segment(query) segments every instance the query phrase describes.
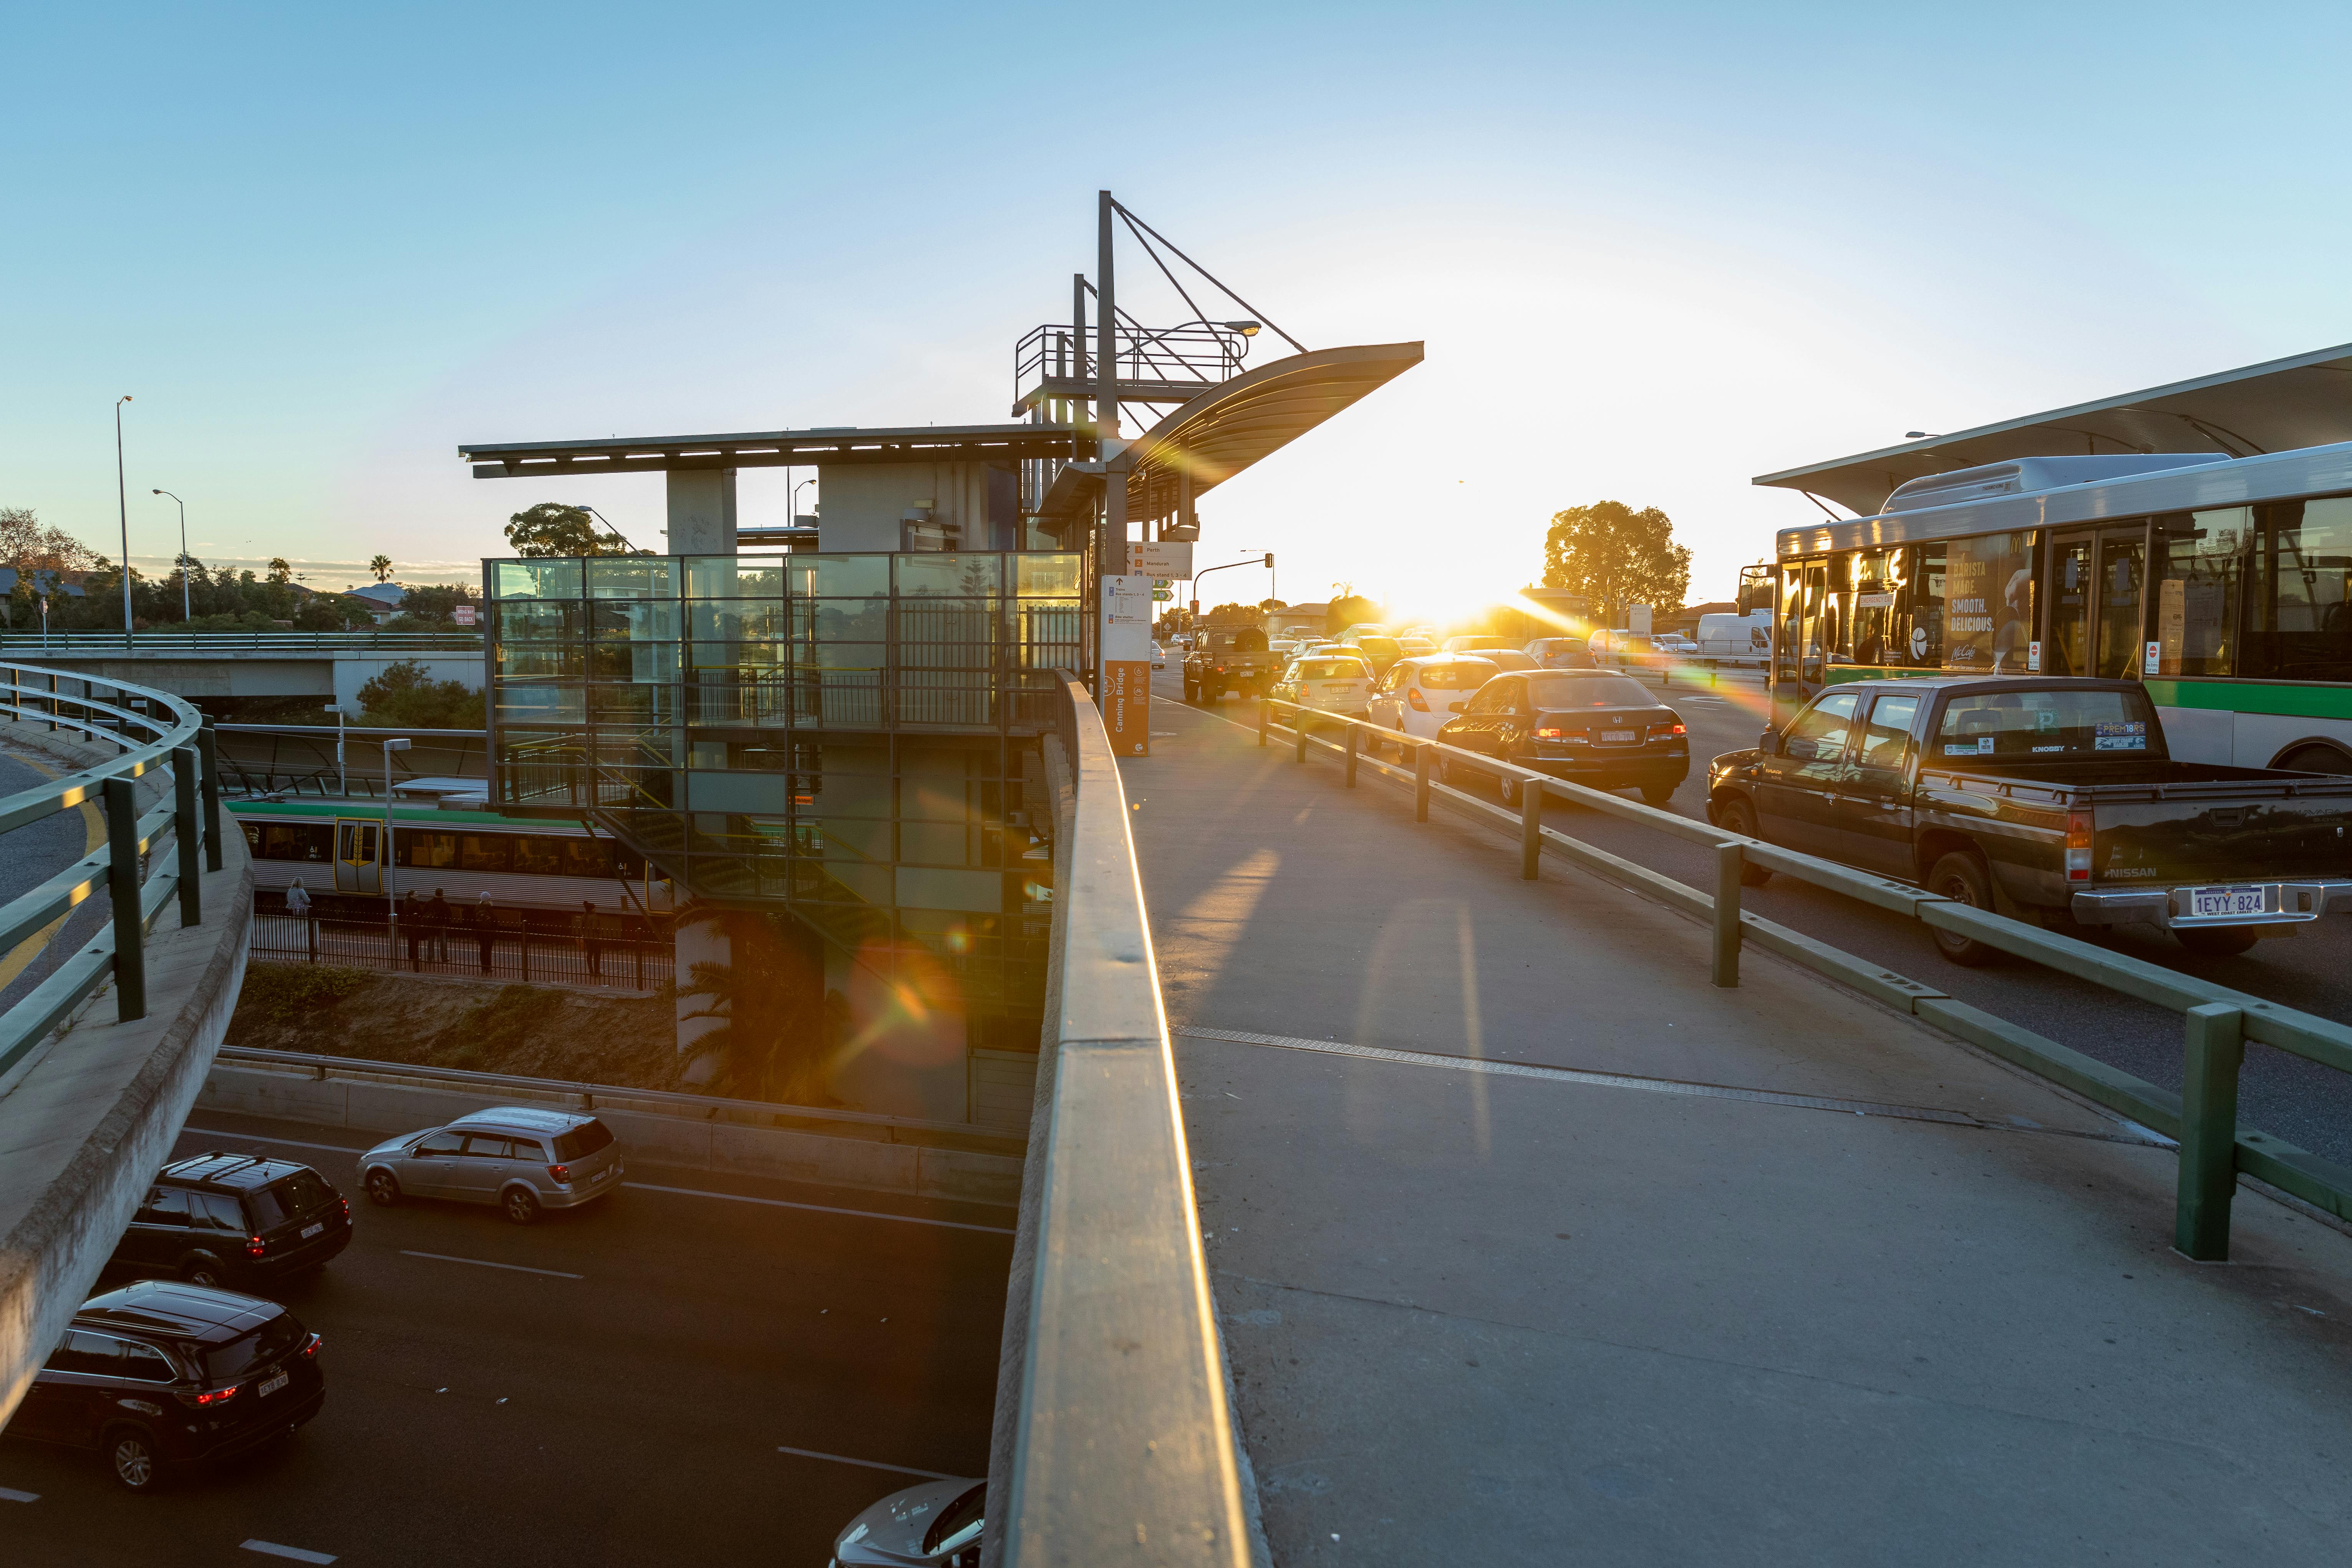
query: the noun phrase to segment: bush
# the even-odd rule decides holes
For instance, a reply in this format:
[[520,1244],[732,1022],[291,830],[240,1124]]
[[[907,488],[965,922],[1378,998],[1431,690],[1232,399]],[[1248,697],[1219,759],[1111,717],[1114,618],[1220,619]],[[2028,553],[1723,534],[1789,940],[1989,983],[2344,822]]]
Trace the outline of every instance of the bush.
[[388,667],[383,673],[362,686],[359,694],[364,712],[361,723],[370,727],[415,729],[478,729],[487,722],[483,694],[468,691],[461,682],[434,680],[421,661],[402,660]]

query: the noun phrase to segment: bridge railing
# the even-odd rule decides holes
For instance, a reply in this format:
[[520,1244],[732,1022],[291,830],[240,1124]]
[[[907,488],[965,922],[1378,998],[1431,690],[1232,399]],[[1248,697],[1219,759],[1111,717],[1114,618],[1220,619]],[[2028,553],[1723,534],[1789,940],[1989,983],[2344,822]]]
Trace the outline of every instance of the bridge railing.
[[479,653],[483,645],[481,631],[420,632],[269,630],[184,631],[155,629],[131,633],[80,630],[43,633],[33,631],[0,631],[0,653],[19,658],[159,657],[199,657],[259,653],[295,656],[342,652],[396,653]]
[[1222,1348],[1215,1326],[1169,1040],[1120,776],[1097,708],[1081,683],[1062,674],[1060,740],[1076,800],[1057,828],[1055,902],[1044,1055],[1007,1312],[1006,1368],[1000,1387],[998,1458],[990,1468],[988,1563],[1020,1568],[1130,1562],[1243,1568],[1250,1557]]
[[[215,741],[206,721],[190,704],[167,693],[94,678],[73,678],[79,695],[59,693],[48,671],[0,662],[0,713],[15,723],[69,731],[119,749],[112,758],[0,799],[0,836],[97,799],[104,807],[107,844],[0,908],[0,952],[68,917],[78,905],[102,890],[110,900],[111,923],[0,1015],[0,1072],[5,1072],[110,976],[114,981],[118,1021],[133,1021],[146,1015],[144,945],[148,925],[176,894],[182,926],[200,923],[200,875],[223,868]],[[160,769],[171,790],[142,816],[137,808],[137,779]],[[174,861],[144,876],[149,855],[169,835],[178,848]]]
[[[1545,849],[1711,922],[1711,981],[1737,986],[1741,944],[1752,943],[1878,998],[2179,1142],[2175,1246],[2193,1260],[2227,1258],[2230,1203],[2238,1172],[2258,1178],[2340,1218],[2352,1219],[2352,1169],[2237,1122],[2238,1078],[2245,1040],[2254,1040],[2340,1071],[2352,1072],[2352,1027],[1809,854],[1793,851],[1465,749],[1268,697],[1258,710],[1259,744],[1285,731],[1303,763],[1310,747],[1342,758],[1344,785],[1353,787],[1360,767],[1412,785],[1417,820],[1425,821],[1432,796],[1518,828],[1522,877],[1535,879]],[[2184,1015],[2185,1092],[2178,1095],[1916,982],[1740,909],[1741,872],[1750,865],[1814,885]],[[1715,887],[1709,894],[1542,824],[1547,798],[1580,805],[1715,850]],[[1465,774],[1496,781],[1506,803],[1497,805],[1459,786]],[[1397,764],[1365,753],[1393,745]],[[1309,733],[1320,728],[1339,732],[1337,742]]]

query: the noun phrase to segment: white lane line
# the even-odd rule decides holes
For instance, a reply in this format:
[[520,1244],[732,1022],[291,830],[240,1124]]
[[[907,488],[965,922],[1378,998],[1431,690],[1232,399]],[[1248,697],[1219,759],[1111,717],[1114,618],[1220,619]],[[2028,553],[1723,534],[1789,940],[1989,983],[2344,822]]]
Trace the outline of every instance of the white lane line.
[[428,1252],[402,1249],[403,1256],[445,1261],[574,1279],[584,1279],[582,1274]]
[[624,1185],[640,1190],[800,1210],[1009,1236],[1016,1234],[1010,1228],[879,1212],[794,1202],[740,1194],[625,1181]]
[[249,1539],[241,1543],[242,1549],[258,1553],[311,1564],[329,1564],[338,1561],[334,1555],[299,1548],[265,1542],[257,1539]]
[[959,1479],[962,1478],[907,1467],[866,1460],[814,1450],[779,1446],[777,1452],[841,1464],[935,1479]]
[[0,1487],[0,1500],[22,1503],[31,1503],[39,1500],[39,1494]]
[[244,1140],[247,1142],[305,1149],[334,1152],[354,1156],[366,1152],[365,1148],[297,1141],[257,1134],[224,1131],[184,1127],[183,1136]]

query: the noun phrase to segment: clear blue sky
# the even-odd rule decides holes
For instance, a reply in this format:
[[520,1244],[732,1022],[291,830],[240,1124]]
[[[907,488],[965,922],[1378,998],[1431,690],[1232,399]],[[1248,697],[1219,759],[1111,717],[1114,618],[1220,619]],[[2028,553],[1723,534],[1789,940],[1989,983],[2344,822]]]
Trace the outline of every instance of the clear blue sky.
[[[588,500],[646,543],[662,520],[657,476],[540,487],[466,478],[458,441],[1003,418],[1017,335],[1066,311],[1069,272],[1092,268],[1093,192],[1107,184],[1312,346],[1423,338],[1426,364],[1203,503],[1204,556],[1275,548],[1286,599],[1430,580],[1507,588],[1534,575],[1549,512],[1604,496],[1665,508],[1699,554],[1694,598],[1716,597],[1809,502],[1748,485],[1755,472],[2352,339],[2342,80],[2352,13],[2336,6],[1204,5],[1162,10],[1064,6],[10,7],[0,25],[12,99],[0,150],[0,505],[26,505],[115,552],[111,402],[126,391],[133,559],[169,556],[174,517],[154,485],[188,499],[193,548],[205,559],[289,556],[333,587],[380,549],[414,582],[469,574],[508,513],[538,500]],[[746,476],[746,513],[781,520],[782,480]]]

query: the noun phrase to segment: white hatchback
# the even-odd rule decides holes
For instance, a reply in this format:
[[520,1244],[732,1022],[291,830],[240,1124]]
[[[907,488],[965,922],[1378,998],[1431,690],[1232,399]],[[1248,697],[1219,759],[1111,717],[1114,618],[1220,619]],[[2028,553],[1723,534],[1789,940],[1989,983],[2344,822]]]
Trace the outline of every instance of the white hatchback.
[[1328,713],[1361,717],[1366,714],[1374,679],[1370,664],[1353,650],[1338,650],[1295,658],[1273,690],[1274,697]]
[[1475,655],[1439,654],[1399,660],[1382,676],[1371,696],[1369,716],[1373,723],[1420,738],[1433,739],[1440,726],[1463,710],[1471,695],[1499,672],[1495,659]]

